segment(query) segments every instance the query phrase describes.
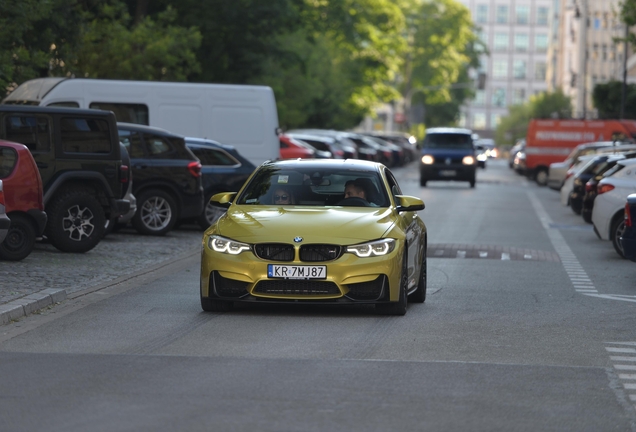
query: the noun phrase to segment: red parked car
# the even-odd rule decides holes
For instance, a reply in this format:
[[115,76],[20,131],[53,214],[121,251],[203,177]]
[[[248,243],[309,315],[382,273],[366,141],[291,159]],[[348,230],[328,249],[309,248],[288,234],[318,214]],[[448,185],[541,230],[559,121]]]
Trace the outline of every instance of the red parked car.
[[23,259],[31,253],[37,237],[41,236],[44,230],[47,219],[43,203],[43,184],[38,169],[32,155],[25,145],[6,141],[0,140],[0,178],[3,184],[2,198],[6,213],[11,222],[5,239],[0,245],[0,259],[17,261]]
[[295,159],[300,158],[302,159],[315,158],[315,150],[310,149],[306,146],[293,138],[283,134],[279,135],[280,149],[280,159]]

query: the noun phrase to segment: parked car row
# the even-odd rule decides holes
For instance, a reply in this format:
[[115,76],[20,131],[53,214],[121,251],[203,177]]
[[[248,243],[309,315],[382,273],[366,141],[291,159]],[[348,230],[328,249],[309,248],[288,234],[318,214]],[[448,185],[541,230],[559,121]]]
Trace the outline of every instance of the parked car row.
[[390,167],[401,166],[418,158],[418,151],[414,140],[410,140],[407,136],[398,134],[366,133],[367,134],[321,129],[294,129],[280,135],[281,159],[309,158],[324,159],[358,159],[379,162]]
[[[622,257],[628,257],[625,253],[622,239],[627,228],[632,226],[630,208],[628,204],[628,195],[636,193],[636,148],[632,146],[612,146],[598,146],[593,153],[578,156],[572,166],[567,170],[564,181],[560,189],[562,205],[570,206],[574,213],[582,216],[585,222],[593,224],[596,235],[602,240],[611,241],[617,253]],[[627,237],[628,242],[633,237]]]

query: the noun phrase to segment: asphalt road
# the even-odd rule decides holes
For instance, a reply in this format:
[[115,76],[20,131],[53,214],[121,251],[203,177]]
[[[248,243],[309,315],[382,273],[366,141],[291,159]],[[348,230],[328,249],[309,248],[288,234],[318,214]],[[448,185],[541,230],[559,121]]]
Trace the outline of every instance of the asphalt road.
[[202,313],[198,295],[199,256],[164,261],[150,272],[137,272],[124,279],[77,291],[71,299],[0,328],[0,429],[11,431],[155,431],[159,430],[360,431],[419,430],[450,431],[636,431],[636,264],[620,259],[609,243],[601,242],[579,216],[559,204],[558,192],[536,186],[510,171],[504,161],[490,161],[487,169],[479,172],[475,190],[462,183],[432,182],[420,189],[416,165],[394,170],[405,193],[423,197],[427,208],[420,213],[429,230],[428,295],[426,303],[411,305],[405,317],[378,316],[370,307],[324,307],[289,305],[238,305],[232,313]]

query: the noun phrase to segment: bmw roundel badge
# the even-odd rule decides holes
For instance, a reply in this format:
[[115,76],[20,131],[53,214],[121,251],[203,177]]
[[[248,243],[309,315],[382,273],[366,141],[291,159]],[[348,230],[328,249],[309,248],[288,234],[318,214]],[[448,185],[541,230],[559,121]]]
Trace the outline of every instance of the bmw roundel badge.
[[296,237],[292,240],[296,243],[299,243],[303,241],[303,238],[301,237]]

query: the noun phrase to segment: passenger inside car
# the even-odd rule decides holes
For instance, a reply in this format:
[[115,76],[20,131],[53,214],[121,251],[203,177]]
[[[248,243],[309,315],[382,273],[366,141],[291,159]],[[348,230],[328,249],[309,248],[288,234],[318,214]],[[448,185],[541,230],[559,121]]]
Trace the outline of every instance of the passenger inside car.
[[295,204],[295,202],[292,191],[287,189],[288,188],[276,187],[272,195],[272,203],[276,205],[284,205]]

